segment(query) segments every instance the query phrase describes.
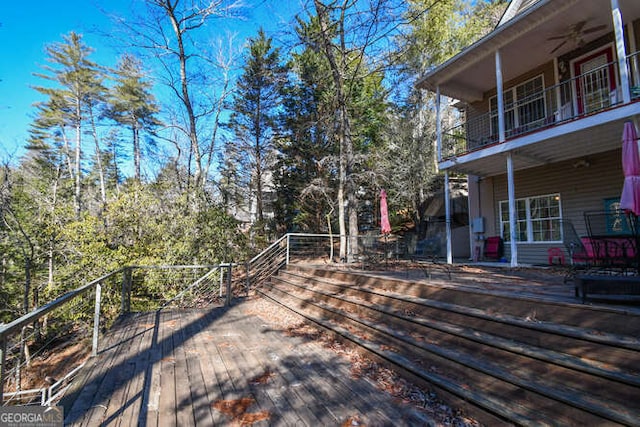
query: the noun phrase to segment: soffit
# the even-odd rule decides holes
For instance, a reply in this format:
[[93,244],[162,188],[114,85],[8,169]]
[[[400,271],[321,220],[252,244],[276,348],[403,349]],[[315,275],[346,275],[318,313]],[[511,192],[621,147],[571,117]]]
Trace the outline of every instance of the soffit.
[[[495,52],[500,50],[502,63],[503,81],[509,81],[552,60],[554,56],[561,56],[576,48],[575,43],[568,42],[555,52],[551,53],[559,44],[559,40],[547,40],[551,37],[567,33],[570,26],[581,21],[586,21],[585,27],[606,26],[603,30],[584,35],[582,40],[586,43],[613,31],[610,2],[601,0],[541,0],[521,14],[508,21],[493,32],[424,76],[418,83],[418,87],[434,91],[439,86],[441,94],[467,102],[480,100],[485,92],[495,88]],[[620,1],[623,18],[629,21],[640,17],[640,1]]]

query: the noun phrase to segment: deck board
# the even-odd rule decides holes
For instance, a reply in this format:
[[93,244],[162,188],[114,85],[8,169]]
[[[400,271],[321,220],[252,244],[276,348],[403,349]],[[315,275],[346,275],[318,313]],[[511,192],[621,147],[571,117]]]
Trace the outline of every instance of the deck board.
[[339,425],[356,418],[366,425],[393,425],[417,410],[398,403],[366,380],[352,377],[348,361],[314,341],[298,336],[288,336],[265,320],[252,314],[251,299],[230,307],[205,310],[169,310],[131,315],[117,323],[102,341],[99,355],[89,361],[73,387],[61,403],[65,408],[65,425],[76,426],[118,425],[165,426],[246,424],[256,426],[302,426]]

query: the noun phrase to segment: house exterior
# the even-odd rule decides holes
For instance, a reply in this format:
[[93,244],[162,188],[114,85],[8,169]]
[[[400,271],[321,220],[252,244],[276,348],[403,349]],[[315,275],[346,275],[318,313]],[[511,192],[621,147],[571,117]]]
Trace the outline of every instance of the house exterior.
[[[438,121],[438,164],[447,184],[450,176],[467,175],[469,192],[470,252],[481,257],[482,240],[490,236],[500,236],[504,239],[505,257],[510,265],[548,263],[548,248],[562,248],[564,223],[569,220],[580,235],[587,234],[584,212],[616,208],[619,201],[624,179],[621,164],[621,140],[624,123],[632,120],[637,126],[640,116],[640,0],[513,0],[495,30],[454,57],[425,74],[418,82],[418,87],[436,93]],[[452,123],[443,123],[440,117],[444,106],[453,104],[459,109]],[[450,230],[447,248],[448,261],[455,257]],[[449,192],[445,189],[445,199],[449,200]]]

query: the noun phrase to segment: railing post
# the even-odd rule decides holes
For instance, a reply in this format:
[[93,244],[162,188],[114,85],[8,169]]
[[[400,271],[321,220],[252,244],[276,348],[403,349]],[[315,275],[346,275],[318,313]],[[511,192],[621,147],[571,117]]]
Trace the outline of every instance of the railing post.
[[219,297],[221,298],[223,295],[223,287],[224,273],[224,269],[223,271],[222,266],[221,264],[218,268],[219,272]]
[[286,245],[286,263],[287,267],[289,265],[290,249],[290,234],[287,234]]
[[250,279],[250,261],[247,261],[246,264],[246,282],[245,284],[246,290],[247,295],[249,292],[251,280]]
[[4,335],[0,340],[0,407],[3,406],[3,400],[4,388],[6,372],[6,339]]
[[129,313],[131,308],[130,305],[131,281],[132,279],[132,271],[131,267],[125,267],[123,271],[122,291],[121,300],[121,314],[123,315]]
[[102,286],[100,282],[97,282],[95,290],[95,305],[93,331],[92,348],[92,352],[91,354],[94,358],[97,354],[98,348],[99,326],[100,319],[101,297],[101,292]]
[[233,262],[228,263],[228,269],[229,269],[228,273],[226,291],[225,306],[229,307],[231,304],[231,292],[232,274],[232,270]]

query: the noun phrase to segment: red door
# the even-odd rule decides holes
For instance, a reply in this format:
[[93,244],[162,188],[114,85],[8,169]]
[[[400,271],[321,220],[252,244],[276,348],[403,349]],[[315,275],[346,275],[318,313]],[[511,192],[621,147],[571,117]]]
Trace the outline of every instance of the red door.
[[576,77],[576,88],[577,108],[579,114],[586,114],[606,108],[616,102],[611,95],[615,94],[616,86],[615,69],[613,63],[613,50],[609,47],[579,60],[574,63],[574,74]]

